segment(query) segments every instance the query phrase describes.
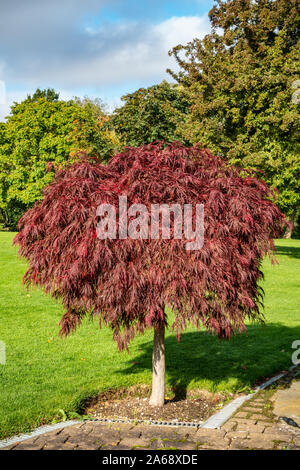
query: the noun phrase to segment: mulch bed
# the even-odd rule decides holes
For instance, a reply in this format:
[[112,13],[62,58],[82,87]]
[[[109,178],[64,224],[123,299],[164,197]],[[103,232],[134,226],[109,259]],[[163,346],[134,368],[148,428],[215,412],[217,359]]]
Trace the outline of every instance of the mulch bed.
[[226,395],[219,393],[213,394],[205,391],[195,390],[188,392],[184,398],[177,394],[166,398],[164,407],[154,407],[149,405],[150,387],[140,385],[126,389],[111,390],[102,393],[90,402],[85,410],[85,414],[92,415],[93,418],[103,419],[104,418],[115,419],[148,420],[174,422],[190,422],[197,423],[207,419],[221,408],[226,400],[235,398],[233,394]]

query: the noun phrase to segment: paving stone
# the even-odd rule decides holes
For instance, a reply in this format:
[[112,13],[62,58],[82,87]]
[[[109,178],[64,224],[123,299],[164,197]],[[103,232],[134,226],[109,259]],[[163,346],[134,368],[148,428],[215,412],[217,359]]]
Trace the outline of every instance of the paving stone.
[[245,439],[238,438],[232,441],[230,445],[229,449],[242,450],[251,449],[264,450],[262,449],[269,450],[274,448],[274,442],[260,434],[256,434],[254,433],[249,435],[249,438]]
[[279,442],[275,442],[274,449],[279,450],[292,450],[293,446],[293,444],[285,442],[281,442],[281,441]]
[[[202,450],[203,452],[209,450],[211,450],[209,451],[213,450],[210,446],[205,446],[205,445],[198,447],[197,445],[197,452],[201,454]],[[224,449],[217,449],[220,450],[226,450]]]
[[[66,443],[58,446],[53,445],[45,447],[43,450],[52,450],[61,451],[59,450],[66,451],[77,450],[77,446],[70,445]],[[85,448],[84,450],[86,450]]]
[[109,429],[113,429],[117,431],[120,431],[121,433],[125,432],[126,433],[134,429],[135,429],[136,425],[129,423],[114,423],[110,425],[109,424]]
[[[123,450],[127,451],[132,450],[132,448],[121,444],[120,443],[117,447],[105,446],[100,450],[114,450],[119,451]],[[135,450],[146,450],[149,448],[138,448]]]
[[241,431],[246,430],[250,432],[261,433],[263,433],[266,428],[265,424],[257,423],[256,425],[256,421],[244,420],[240,419],[239,421],[237,418],[236,423],[237,421],[237,426],[233,431],[237,430]]
[[250,404],[248,401],[246,407],[249,408],[255,408],[253,409],[263,408],[265,404],[265,402],[259,403],[251,402]]
[[300,426],[300,379],[299,381],[292,383],[291,387],[287,389],[282,390],[278,390],[274,396],[274,407],[273,411],[276,416],[285,416],[291,418]]
[[162,439],[158,438],[158,440],[156,437],[155,439],[151,439],[150,444],[150,448],[154,450],[159,449],[164,447],[164,443]]
[[53,440],[50,444],[50,442],[46,442],[45,447],[44,445],[43,450],[73,450],[78,446],[67,442],[63,443],[55,443]]
[[265,428],[268,428],[273,426],[274,425],[274,421],[270,420],[271,421],[262,421],[258,420],[257,423],[258,424],[265,426]]
[[233,440],[232,440],[229,446],[229,450],[243,450],[247,449],[247,443],[243,442],[246,440],[242,438],[237,438]]
[[[128,429],[122,430],[122,429],[118,427],[112,428],[107,428],[105,431],[106,434],[109,434],[110,430],[115,433],[116,437],[117,436],[123,437],[121,436],[134,438],[139,439],[142,433],[142,430],[140,426],[132,426]],[[103,430],[102,433],[103,435]]]
[[272,422],[272,420],[265,415],[263,414],[255,414],[251,415],[248,419],[254,420],[258,420],[268,422]]
[[201,439],[197,441],[197,447],[200,451],[203,448],[209,448],[217,450],[221,450],[229,448],[228,447],[230,442],[229,439],[224,438],[220,438],[206,437],[205,439]]
[[[112,444],[113,443],[108,443],[106,444],[99,449],[100,451],[107,450],[122,450],[122,449],[123,448],[119,447],[120,444],[116,445],[118,446]],[[124,446],[124,447],[123,451],[124,450],[130,450],[129,448]]]
[[[160,438],[181,439],[185,439],[192,436],[196,434],[197,428],[191,430],[186,428],[181,429],[154,426],[139,426],[137,430],[141,432],[141,436],[144,438],[148,437],[151,438]],[[131,436],[131,430],[130,433]]]
[[300,437],[300,429],[289,425],[286,423],[282,421],[279,421],[276,425],[280,431],[291,433],[296,436]]
[[121,439],[121,435],[120,431],[108,429],[97,429],[99,428],[92,430],[90,434],[88,435],[92,438],[98,438],[100,441],[105,442],[119,442]]
[[151,444],[151,448],[154,449],[167,448],[165,449],[171,448],[192,450],[196,449],[196,441],[190,439],[180,438],[180,436],[176,437],[178,438],[172,439],[166,438],[152,439]]
[[199,437],[204,437],[208,436],[208,437],[212,436],[221,438],[225,436],[226,433],[225,430],[221,429],[211,429],[199,428],[197,432],[195,434],[195,439],[199,440]]
[[[264,435],[252,433],[249,440],[250,444],[250,448],[263,449],[269,449],[276,448],[276,441],[278,442],[275,438],[271,438],[271,440],[269,435]],[[286,442],[286,444],[288,444],[290,440],[289,438]]]
[[95,446],[87,444],[84,444],[76,446],[73,450],[82,450],[80,451],[85,450],[83,451],[87,450],[91,451],[98,450],[104,450],[101,448],[95,448]]
[[39,436],[35,441],[36,443],[39,439],[44,440],[45,438],[46,435],[47,437],[47,442],[51,443],[53,442],[62,443],[66,442],[67,438],[67,437],[61,434],[53,435],[46,434]]
[[29,440],[28,440],[21,442],[16,445],[12,446],[12,450],[42,450],[46,442],[45,438],[44,440],[40,440],[36,442],[32,442],[32,439],[30,443]]
[[188,440],[184,442],[176,441],[160,441],[161,445],[159,447],[158,442],[156,448],[159,449],[169,449],[188,450],[197,450],[197,442]]
[[260,424],[255,424],[257,425],[246,425],[248,426],[242,425],[238,425],[236,431],[247,431],[250,433],[263,433],[266,427]]
[[284,431],[280,430],[277,426],[273,426],[271,427],[267,427],[264,432],[264,435],[269,436],[270,436],[271,439],[288,439],[292,437],[289,433],[288,431]]
[[11,450],[17,445],[19,444],[17,443],[15,443],[13,444],[1,449],[1,450],[6,451]]
[[259,413],[263,411],[263,408],[261,407],[252,407],[250,408],[246,407],[248,408],[243,408],[242,411],[248,414],[249,413]]
[[244,412],[239,412],[235,414],[233,418],[246,418],[248,417],[248,413],[243,411]]
[[[50,438],[56,437],[56,436],[60,435],[63,429],[62,427],[61,429],[57,429],[53,431],[49,432],[47,432],[47,436]],[[32,439],[36,440],[41,436],[39,436],[32,438]]]
[[80,433],[80,434],[85,433],[83,434],[88,434],[94,430],[95,429],[95,425],[92,424],[94,423],[89,422],[85,422],[80,428],[75,430],[72,426],[65,428],[62,430],[62,434],[65,434],[72,435]]
[[70,436],[84,435],[88,435],[93,429],[92,427],[85,426],[75,427],[71,426],[60,430],[62,431],[58,434],[61,436],[65,436],[66,438]]
[[94,436],[88,436],[90,435],[84,436],[80,436],[76,435],[78,436],[72,436],[65,442],[71,445],[76,446],[80,445],[81,447],[86,446],[87,446],[96,450],[107,444],[107,443],[104,439]]
[[247,438],[247,437],[249,434],[249,432],[245,430],[246,431],[242,430],[244,431],[235,431],[226,433],[226,438],[229,439],[242,439]]
[[227,432],[228,431],[232,431],[237,428],[237,422],[233,419],[231,419],[224,423],[221,428],[222,430]]
[[[252,426],[255,425],[254,421],[251,421],[247,419],[243,418],[232,418],[232,422],[233,420],[236,426],[239,425],[248,425]],[[220,428],[223,429],[223,428],[224,427]]]
[[294,446],[299,446],[300,448],[300,437],[299,437],[292,435],[291,436],[291,442],[292,442]]
[[86,428],[90,428],[91,427],[93,432],[98,431],[100,431],[98,432],[110,430],[114,431],[116,430],[113,425],[112,423],[104,424],[106,423],[93,422],[95,423],[91,422],[90,423],[86,423]]
[[[196,436],[197,443],[199,448],[203,445],[215,446],[213,447],[215,448],[226,448],[229,444],[229,440],[226,436],[224,431],[216,430],[202,430],[200,429]],[[209,433],[201,433],[201,431],[213,431]]]
[[80,429],[80,432],[86,429],[89,423],[83,422],[82,423],[69,426],[53,431],[53,433],[47,433],[47,435],[58,434],[60,434],[67,431],[71,431],[78,432]]
[[134,437],[124,437],[120,442],[117,448],[118,449],[122,447],[126,447],[130,449],[147,448],[149,448],[151,444],[150,440],[141,438],[138,439]]

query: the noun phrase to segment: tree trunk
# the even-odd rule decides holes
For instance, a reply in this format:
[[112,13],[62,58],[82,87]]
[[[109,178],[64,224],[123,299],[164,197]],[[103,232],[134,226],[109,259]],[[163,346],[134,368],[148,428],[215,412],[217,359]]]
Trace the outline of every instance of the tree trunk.
[[165,328],[163,324],[157,328],[154,329],[154,341],[153,348],[152,365],[153,369],[152,376],[152,393],[150,399],[149,404],[155,406],[164,406],[165,390]]
[[284,235],[283,238],[287,239],[291,238],[294,226],[294,218],[295,220],[294,216],[290,218],[289,223],[290,225],[288,226]]

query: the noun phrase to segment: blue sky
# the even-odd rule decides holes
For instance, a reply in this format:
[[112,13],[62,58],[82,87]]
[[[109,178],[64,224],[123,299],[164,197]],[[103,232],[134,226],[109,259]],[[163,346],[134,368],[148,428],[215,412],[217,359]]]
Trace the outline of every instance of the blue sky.
[[[157,83],[165,79],[171,81],[171,77],[165,72],[167,67],[176,70],[175,59],[168,57],[168,50],[180,43],[185,44],[196,37],[202,37],[209,32],[210,27],[207,14],[213,5],[213,0],[188,0],[182,1],[142,0],[0,0],[0,121],[8,114],[10,104],[14,101],[20,101],[37,88],[54,88],[60,92],[62,98],[67,99],[73,96],[88,96],[100,98],[111,107],[118,105],[123,94]],[[3,100],[3,84],[5,84],[6,94]]]

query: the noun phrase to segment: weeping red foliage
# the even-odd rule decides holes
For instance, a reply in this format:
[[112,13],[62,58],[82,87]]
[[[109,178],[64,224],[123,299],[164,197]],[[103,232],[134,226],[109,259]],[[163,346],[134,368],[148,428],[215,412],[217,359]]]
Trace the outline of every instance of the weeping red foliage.
[[[164,306],[169,306],[176,316],[173,326],[178,338],[189,321],[198,328],[202,326],[221,337],[229,337],[233,332],[245,330],[245,318],[264,320],[259,311],[263,293],[257,282],[263,277],[260,268],[263,257],[274,250],[272,238],[280,234],[285,224],[284,216],[271,201],[272,193],[265,183],[259,180],[254,172],[228,166],[224,160],[196,147],[186,148],[177,142],[167,146],[159,142],[139,148],[129,148],[114,157],[107,166],[83,157],[69,168],[57,171],[53,182],[45,189],[43,199],[23,216],[14,243],[20,245],[19,254],[29,260],[29,268],[24,277],[25,285],[39,285],[54,296],[62,299],[66,312],[61,321],[61,332],[64,336],[79,325],[83,316],[88,314],[99,318],[100,322],[110,326],[120,349],[125,348],[136,332],[143,333],[144,329],[168,323]],[[103,202],[118,205],[119,195],[127,195],[129,205],[140,202],[149,208],[152,203],[204,204],[205,222],[204,245],[199,251],[189,251],[185,249],[186,240],[168,240],[98,239],[96,235],[96,207]]]

